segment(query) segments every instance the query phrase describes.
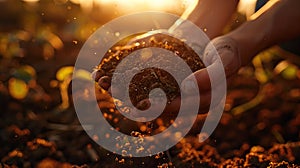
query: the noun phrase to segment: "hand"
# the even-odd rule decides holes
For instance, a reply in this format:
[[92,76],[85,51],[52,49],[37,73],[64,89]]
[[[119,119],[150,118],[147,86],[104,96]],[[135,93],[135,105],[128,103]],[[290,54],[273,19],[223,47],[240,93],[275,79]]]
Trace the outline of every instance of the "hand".
[[[178,97],[168,104],[166,105],[165,110],[170,116],[176,115],[180,107],[181,102],[188,105],[192,105],[200,102],[195,102],[196,98],[194,97],[198,95],[193,95],[198,86],[200,93],[200,98],[201,100],[199,109],[199,113],[207,113],[211,102],[211,80],[213,80],[215,84],[213,89],[222,89],[222,87],[218,87],[218,83],[224,82],[225,79],[224,70],[227,78],[237,71],[241,65],[240,57],[238,52],[237,45],[234,40],[226,36],[222,36],[217,38],[213,40],[206,46],[204,54],[202,58],[207,68],[197,71],[193,74],[197,81],[191,81],[192,75],[188,77],[182,82],[181,87],[181,92],[188,95],[188,99],[182,100]],[[107,90],[110,90],[110,84],[107,76],[103,76],[95,75],[100,86]],[[131,40],[130,43],[133,43],[138,40],[148,38],[157,33],[157,30],[137,37]],[[155,104],[151,104],[149,100],[142,100],[140,104],[147,107],[152,106],[153,109],[155,109]],[[219,102],[222,97],[213,97],[218,100],[214,102]],[[141,116],[145,114],[140,113]],[[218,54],[219,54],[221,59],[220,60]],[[138,112],[136,115],[139,116]],[[215,91],[218,92],[218,90]]]
[[[225,89],[220,85],[225,82],[227,77],[228,78],[235,74],[242,65],[241,58],[238,49],[238,45],[234,40],[227,36],[220,36],[220,37],[213,39],[205,48],[203,57],[203,61],[207,68],[199,70],[195,72],[184,80],[181,85],[182,93],[190,95],[192,101],[194,92],[198,87],[200,94],[200,100],[201,100],[199,109],[199,113],[207,112],[210,105],[211,106],[216,106],[216,104],[210,104],[212,98],[211,92],[213,88],[217,93],[221,91],[220,89]],[[214,98],[218,103],[222,98],[222,96],[217,94]],[[177,108],[175,104],[168,108]],[[192,78],[192,77],[196,77],[196,83]],[[212,82],[216,83],[212,89]]]
[[[226,77],[230,77],[232,75],[236,73],[241,66],[240,56],[238,52],[238,47],[235,41],[229,37],[225,36],[221,36],[213,40],[206,46],[203,57],[203,62],[206,64],[207,68],[197,71],[193,74],[188,77],[182,82],[181,87],[183,93],[189,95],[189,98],[185,100],[181,100],[179,96],[169,104],[167,104],[165,110],[170,114],[179,110],[181,101],[183,101],[183,103],[194,104],[195,97],[194,92],[195,89],[199,88],[201,103],[200,101],[199,113],[207,113],[209,107],[211,102],[211,80],[209,74],[212,74],[211,77],[216,83],[220,83],[224,80],[226,80],[222,74],[217,74],[220,73],[220,67],[224,68]],[[102,86],[107,89],[109,89],[109,83],[105,82],[107,77],[102,77],[99,81],[100,86]],[[143,100],[141,104],[149,104],[150,100]],[[194,75],[197,81],[197,83],[191,80],[192,75]],[[215,89],[220,89],[217,84]],[[217,55],[216,50],[218,53]]]

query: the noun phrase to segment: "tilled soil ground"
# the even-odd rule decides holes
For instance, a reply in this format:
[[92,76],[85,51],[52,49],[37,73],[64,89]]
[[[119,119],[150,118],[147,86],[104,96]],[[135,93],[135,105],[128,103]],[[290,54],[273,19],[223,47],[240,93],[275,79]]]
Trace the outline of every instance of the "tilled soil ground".
[[[286,79],[279,75],[275,76],[265,84],[261,84],[252,76],[245,75],[245,71],[254,69],[250,66],[243,69],[240,74],[231,79],[228,92],[225,110],[218,126],[209,139],[202,143],[198,143],[198,137],[191,133],[175,146],[165,152],[151,157],[139,158],[126,158],[112,153],[97,145],[83,130],[79,123],[72,105],[67,109],[63,110],[56,108],[60,102],[59,90],[44,86],[46,91],[42,97],[28,98],[24,100],[16,100],[9,96],[7,92],[1,91],[1,123],[0,142],[1,146],[0,155],[2,167],[128,167],[300,167],[300,144],[299,140],[300,120],[300,87],[300,78]],[[238,106],[246,103],[257,96],[263,95],[255,105],[247,110],[233,110]],[[38,78],[39,83],[45,83],[45,79],[52,79],[48,71],[37,71],[44,76]]]

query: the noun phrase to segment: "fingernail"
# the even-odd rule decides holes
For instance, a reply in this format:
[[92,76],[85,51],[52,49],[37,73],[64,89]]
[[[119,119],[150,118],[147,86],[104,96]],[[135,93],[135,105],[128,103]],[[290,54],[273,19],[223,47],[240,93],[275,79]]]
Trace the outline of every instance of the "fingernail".
[[111,78],[107,76],[105,76],[101,77],[98,81],[98,83],[103,89],[108,90],[111,84]]
[[136,108],[138,108],[140,110],[148,110],[146,109],[150,108],[151,104],[149,99],[145,99],[137,103]]
[[221,59],[223,66],[225,67],[233,63],[235,59],[234,56],[235,58],[235,53],[232,52],[234,51],[228,50],[224,50],[224,49],[220,51],[220,55],[222,56]]
[[97,74],[97,70],[96,70],[92,72],[91,74],[92,80],[93,78],[96,82],[97,81],[96,78]]
[[104,74],[105,73],[101,70],[94,70],[91,74],[92,79],[95,79],[93,80],[98,81]]
[[195,81],[194,81],[190,79],[187,79],[183,81],[181,85],[181,89],[183,93],[188,94],[193,94],[197,88],[196,89],[196,85]]

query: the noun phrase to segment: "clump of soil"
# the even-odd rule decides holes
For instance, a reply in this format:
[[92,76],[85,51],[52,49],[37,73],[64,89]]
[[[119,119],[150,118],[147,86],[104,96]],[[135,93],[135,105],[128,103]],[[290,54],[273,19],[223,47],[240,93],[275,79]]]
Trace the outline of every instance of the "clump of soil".
[[300,166],[291,163],[299,159],[299,155],[300,143],[296,142],[283,144],[277,144],[273,145],[270,149],[266,149],[261,146],[252,146],[248,152],[246,153],[244,157],[236,157],[228,159],[222,158],[216,149],[210,145],[206,143],[199,143],[197,138],[193,137],[187,137],[179,143],[176,146],[178,150],[171,150],[174,155],[173,160],[173,164],[179,167],[208,167],[212,168],[217,167],[254,167],[277,168],[295,168]]
[[[106,53],[104,57],[100,63],[96,68],[97,73],[95,76],[95,81],[103,80],[102,76],[106,76],[106,82],[110,83],[114,72],[119,63],[127,56],[135,51],[146,48],[151,47],[155,47],[165,49],[170,51],[174,53],[174,55],[181,57],[188,65],[193,72],[194,72],[205,67],[199,56],[198,56],[196,52],[184,42],[169,35],[161,33],[157,33],[137,40],[128,45],[128,42],[135,36],[125,38],[116,44]],[[137,71],[131,82],[129,86],[129,95],[133,104],[135,106],[142,100],[148,98],[149,92],[155,88],[161,88],[167,94],[168,101],[172,101],[174,98],[180,94],[179,86],[175,79],[167,72],[161,69],[157,68],[146,68],[141,71]],[[151,60],[157,64],[166,59],[163,54],[162,54],[155,58],[159,58]],[[130,71],[135,71],[136,68],[134,64],[130,62],[126,62],[126,66],[131,67]],[[141,63],[144,63],[150,60],[148,57],[141,60],[140,59]],[[127,78],[126,77],[128,72],[124,72],[123,77]],[[125,80],[120,79],[117,79],[119,83]],[[183,70],[179,67],[178,67],[178,72]]]

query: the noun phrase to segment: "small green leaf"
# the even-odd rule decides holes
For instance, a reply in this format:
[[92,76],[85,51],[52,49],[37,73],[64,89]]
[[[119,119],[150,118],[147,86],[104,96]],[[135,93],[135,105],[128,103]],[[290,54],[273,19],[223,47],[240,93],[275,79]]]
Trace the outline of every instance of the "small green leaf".
[[9,92],[12,97],[16,99],[22,99],[26,97],[28,93],[29,89],[28,86],[25,81],[18,79],[13,77],[9,79],[8,86]]
[[286,79],[287,79],[291,80],[296,78],[297,77],[297,73],[298,69],[296,66],[290,65],[284,69],[281,74],[282,74],[282,76]]
[[36,78],[36,72],[34,68],[28,65],[23,65],[25,66],[22,66],[18,68],[14,71],[12,75],[16,78],[24,81],[27,83],[31,80]]
[[67,67],[63,67],[58,70],[56,74],[56,76],[57,80],[62,81],[64,81],[66,78],[71,76],[73,72],[74,68],[73,66],[65,66]]
[[82,69],[77,69],[79,70],[75,70],[73,77],[76,78],[86,80],[92,80],[91,75],[91,73],[87,71]]
[[289,79],[294,79],[298,76],[297,75],[299,68],[295,65],[285,60],[286,61],[282,61],[279,63],[277,65],[274,69],[274,71],[276,74],[280,74],[284,77],[282,78]]

